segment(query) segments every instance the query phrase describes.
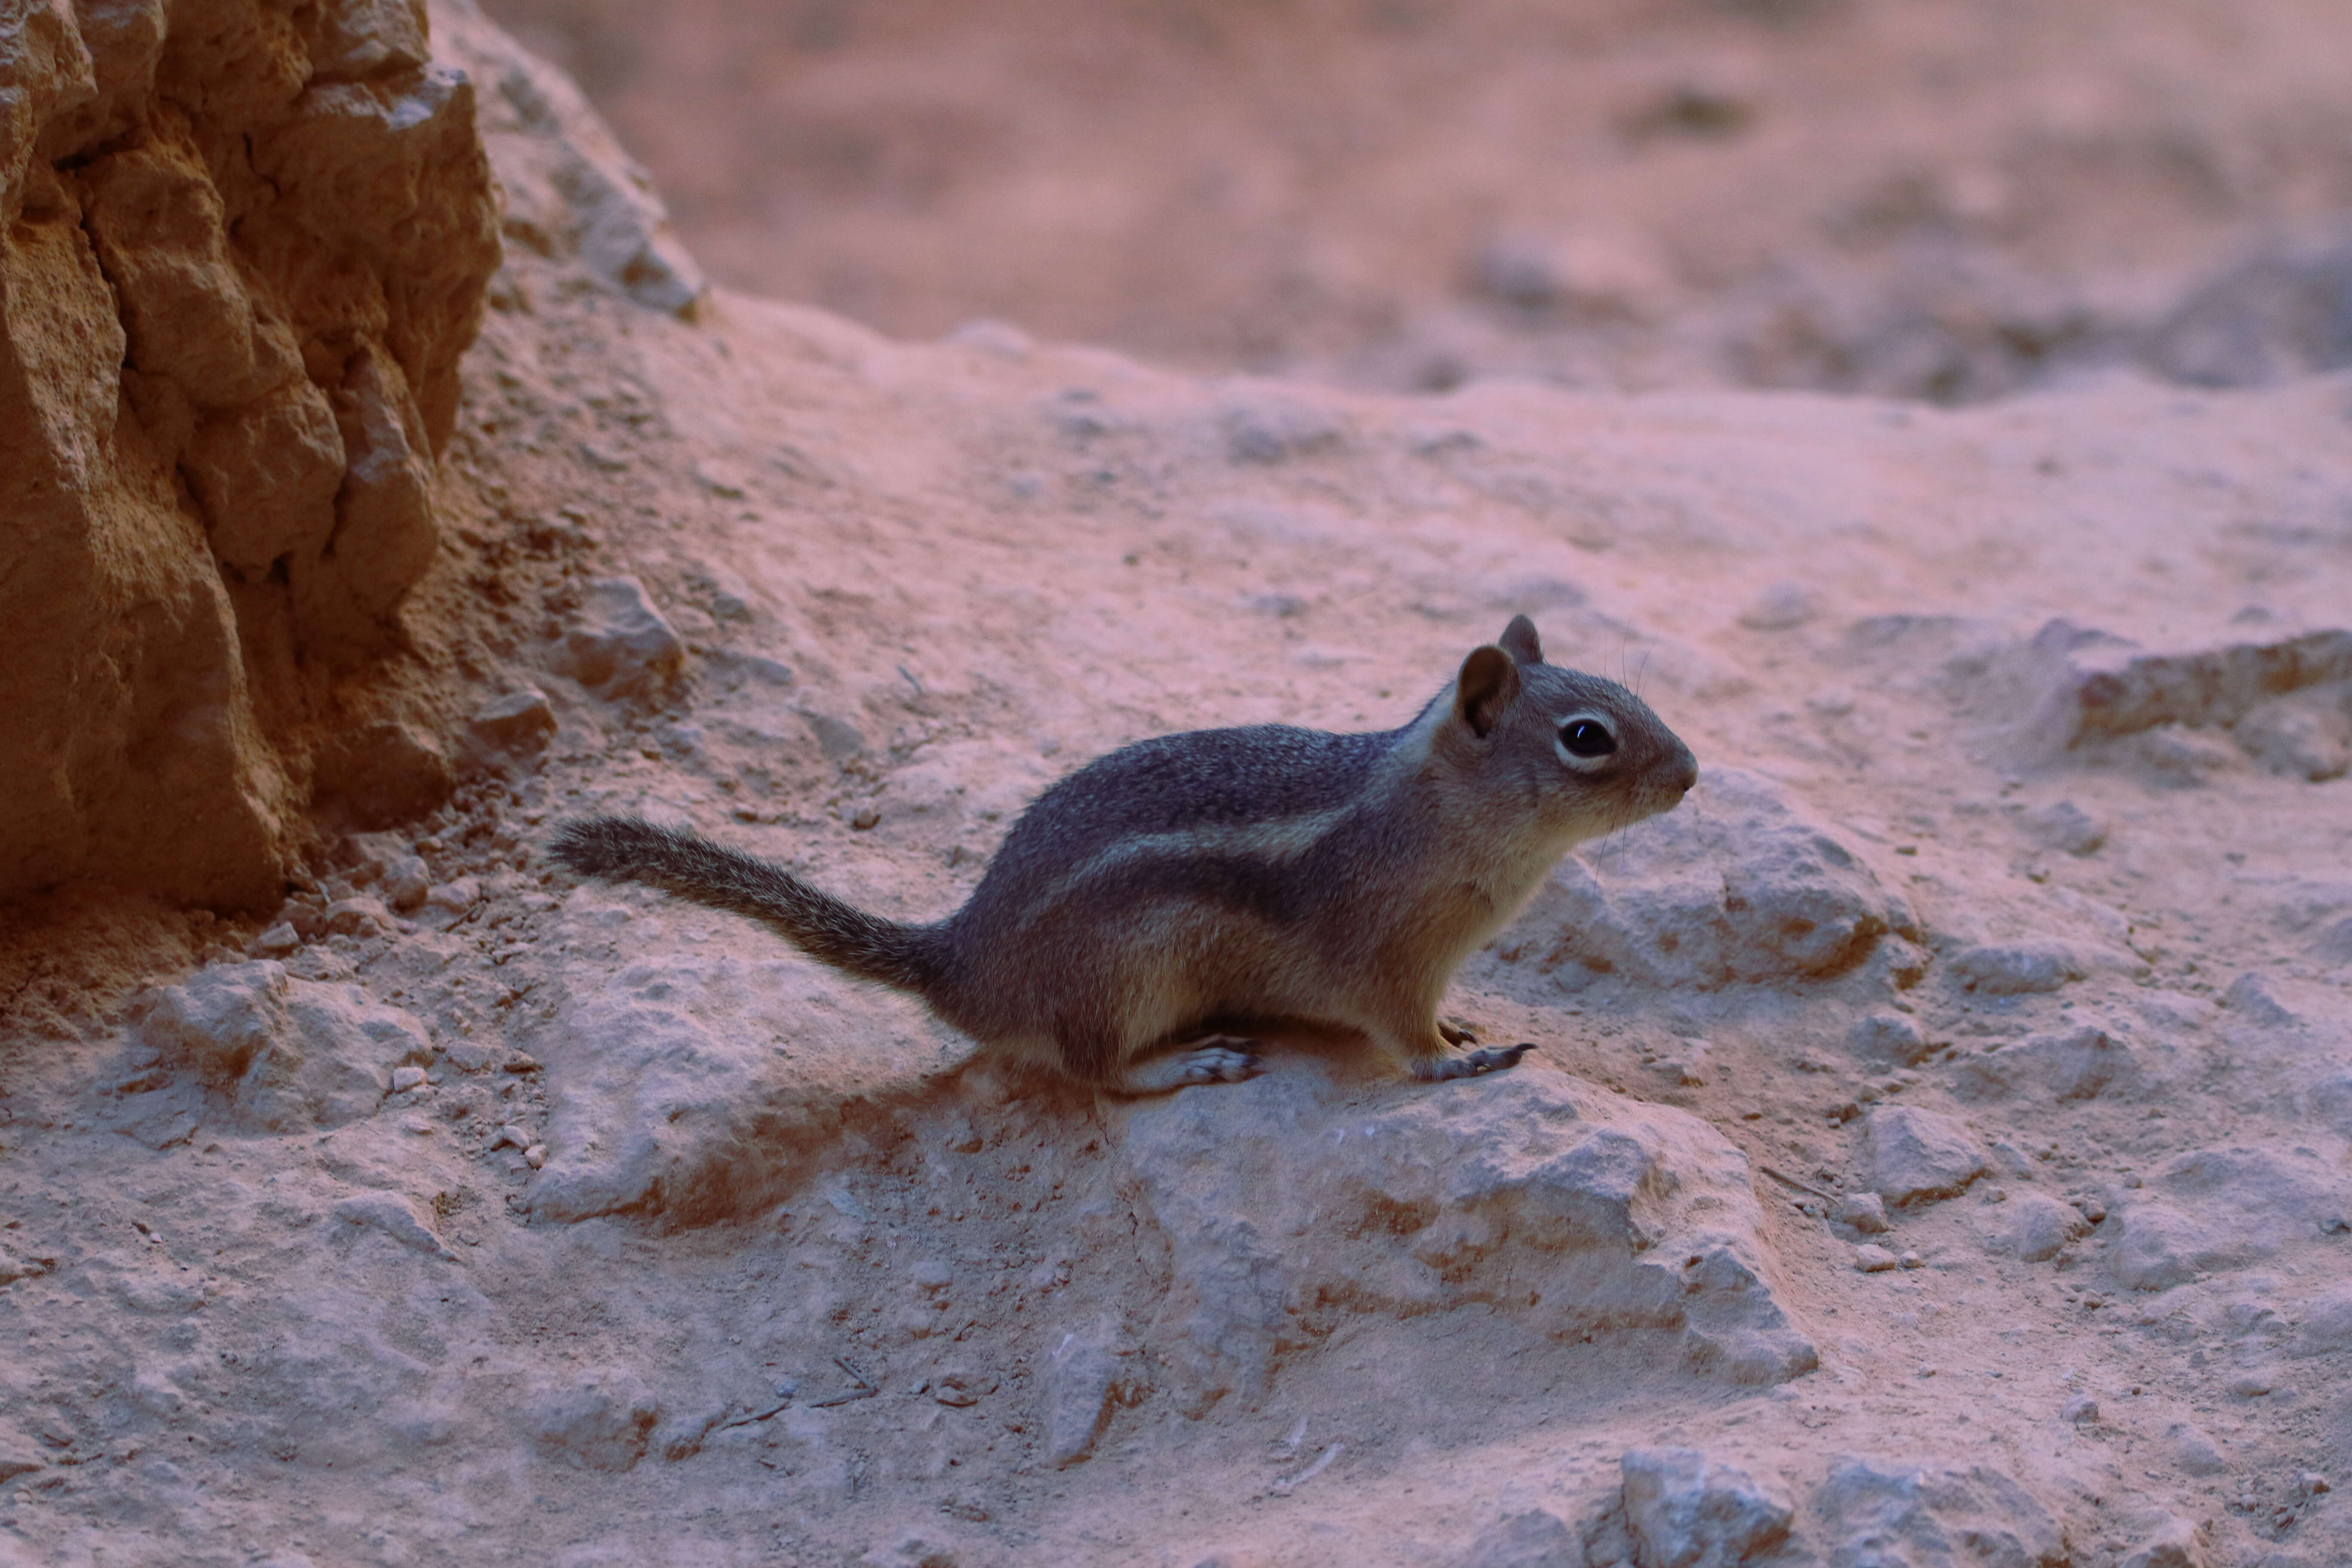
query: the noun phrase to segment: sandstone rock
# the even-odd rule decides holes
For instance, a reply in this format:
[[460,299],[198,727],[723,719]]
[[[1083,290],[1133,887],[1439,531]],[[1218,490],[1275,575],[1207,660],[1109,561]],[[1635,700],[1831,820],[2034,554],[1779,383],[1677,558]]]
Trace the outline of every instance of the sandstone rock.
[[614,578],[588,584],[575,623],[565,634],[558,650],[561,668],[583,684],[607,696],[642,695],[677,674],[684,658],[684,645],[635,578]]
[[321,5],[311,21],[310,54],[313,67],[321,78],[357,80],[425,66],[431,58],[427,39],[427,14],[424,0],[341,0],[337,4]]
[[355,724],[329,739],[318,753],[314,797],[362,829],[381,829],[422,816],[446,799],[454,784],[453,769],[437,738],[416,723],[387,720]]
[[248,1131],[288,1132],[341,1124],[373,1111],[386,1091],[394,1065],[429,1060],[432,1044],[421,1025],[407,1014],[375,1002],[357,986],[292,980],[275,961],[207,966],[184,984],[145,992],[131,1005],[131,1038],[173,1068],[186,1068],[224,1100],[232,1121]]
[[[378,1259],[346,1255],[326,1269],[291,1274],[268,1297],[236,1303],[237,1317],[255,1335],[239,1359],[236,1374],[257,1417],[251,1429],[278,1457],[303,1466],[348,1469],[415,1461],[452,1436],[465,1373],[444,1360],[447,1340],[487,1336],[493,1317],[489,1304],[460,1274],[398,1252]],[[440,1277],[415,1299],[389,1280],[428,1269]],[[430,1319],[418,1316],[419,1300],[431,1304]]]
[[1229,458],[1236,464],[1274,464],[1339,446],[1346,435],[1346,426],[1339,414],[1327,401],[1286,392],[1271,386],[1238,386],[1221,399],[1216,416]]
[[2231,736],[2252,761],[2273,774],[2318,784],[2342,777],[2352,769],[2352,684],[2337,683],[2331,687],[2319,687],[2257,705],[2231,726]]
[[1556,1515],[1538,1508],[1509,1516],[1481,1533],[1460,1562],[1460,1568],[1586,1568],[1586,1558],[1577,1536]]
[[2106,826],[2072,801],[2061,801],[2025,812],[2019,819],[2020,825],[2034,841],[2074,856],[2092,855],[2106,842]]
[[811,961],[788,956],[752,962],[668,953],[599,978],[565,1002],[548,1066],[547,1160],[531,1190],[531,1213],[542,1219],[568,1222],[624,1211],[660,1214],[683,1222],[752,1209],[812,1155],[790,1140],[752,1138],[751,1130],[775,1111],[776,1042],[802,1038],[816,1026],[866,1042],[886,1037],[906,1006],[845,982]]
[[857,1568],[959,1568],[963,1560],[953,1542],[935,1529],[919,1528],[902,1531],[856,1559]]
[[497,755],[524,755],[539,751],[553,735],[559,724],[547,696],[536,688],[525,687],[492,698],[477,709],[469,721],[469,732],[480,750]]
[[355,1194],[338,1202],[333,1211],[335,1219],[356,1227],[374,1230],[410,1248],[446,1260],[455,1257],[439,1237],[421,1205],[401,1195],[386,1192]]
[[1965,1127],[1949,1117],[1907,1106],[1877,1105],[1869,1111],[1865,1126],[1864,1159],[1871,1187],[1888,1202],[1897,1205],[1955,1195],[1988,1168],[1983,1153]]
[[2208,1568],[2210,1560],[2203,1533],[2192,1521],[2168,1514],[2152,1529],[2143,1532],[2138,1542],[2118,1562],[2117,1568]]
[[2304,1306],[2293,1346],[2294,1354],[2308,1356],[2352,1349],[2352,1282],[2330,1287]]
[[2086,1025],[2066,1033],[2030,1037],[2022,1053],[2039,1068],[2044,1085],[2060,1100],[2087,1100],[2105,1094],[2128,1082],[2136,1068],[2129,1047],[2100,1026]]
[[1622,1503],[1639,1568],[1727,1568],[1771,1551],[1788,1537],[1795,1510],[1777,1486],[1759,1481],[1742,1469],[1715,1461],[1696,1448],[1665,1447],[1628,1450],[1621,1459]]
[[438,47],[483,84],[482,129],[496,155],[508,197],[508,236],[548,256],[575,256],[605,285],[646,308],[690,319],[708,287],[701,269],[676,237],[664,205],[644,169],[626,154],[572,81],[534,57],[485,18],[473,0],[444,0],[434,8]]
[[1874,1013],[1858,1021],[1847,1037],[1849,1045],[1857,1056],[1873,1062],[1909,1067],[1920,1062],[1932,1049],[1912,1020],[1897,1013]]
[[1768,585],[1737,617],[1738,624],[1752,630],[1789,630],[1803,625],[1818,615],[1817,596],[1805,584],[1785,582]]
[[2186,1474],[2202,1477],[2223,1473],[2230,1468],[2228,1460],[2210,1436],[2194,1424],[2178,1421],[2165,1430],[2165,1441],[2175,1464]]
[[537,1450],[548,1459],[577,1468],[620,1474],[633,1468],[646,1451],[652,1431],[661,1419],[662,1405],[640,1382],[622,1372],[592,1373],[576,1384],[543,1391],[527,1402],[521,1413],[523,1426]]
[[1202,1411],[1229,1392],[1251,1403],[1264,1394],[1282,1357],[1326,1331],[1314,1303],[1347,1300],[1355,1310],[1411,1316],[1479,1302],[1564,1336],[1620,1328],[1656,1331],[1692,1369],[1739,1384],[1776,1383],[1814,1366],[1814,1349],[1777,1304],[1745,1158],[1698,1119],[1668,1108],[1640,1105],[1573,1079],[1530,1070],[1476,1081],[1480,1095],[1392,1093],[1370,1109],[1340,1100],[1318,1069],[1303,1066],[1204,1095],[1187,1092],[1136,1110],[1127,1121],[1118,1156],[1140,1200],[1169,1241],[1174,1280],[1149,1347],[1177,1380],[1180,1407]]
[[1890,1228],[1884,1198],[1874,1192],[1847,1194],[1840,1202],[1837,1216],[1841,1222],[1864,1234],[1880,1234]]
[[2168,724],[2220,728],[2237,722],[2272,697],[2320,683],[2352,679],[2352,631],[2330,629],[2272,640],[2169,651],[2153,651],[2120,637],[2059,619],[2046,624],[2016,658],[2012,691],[2030,692],[2028,715],[2013,732],[2016,745],[2036,755],[2053,756],[2093,740],[2138,733]]
[[338,900],[326,907],[322,927],[329,934],[359,937],[380,935],[391,928],[390,913],[380,900],[362,896]]
[[11,118],[0,162],[0,492],[11,520],[0,612],[15,648],[1,693],[0,787],[15,805],[0,832],[0,899],[83,875],[215,906],[265,906],[300,828],[299,658],[352,665],[392,637],[391,618],[434,554],[432,464],[455,419],[457,359],[472,338],[497,253],[492,190],[464,80],[430,64],[415,6],[394,3],[309,8],[301,26],[266,5],[207,0],[194,5],[38,8],[0,61]]
[[383,898],[394,910],[404,913],[412,912],[423,905],[430,890],[429,868],[420,856],[408,855],[396,858],[385,867],[382,879]]
[[1060,1468],[1089,1458],[1097,1440],[1121,1395],[1131,1394],[1130,1379],[1117,1351],[1112,1331],[1101,1324],[1085,1331],[1065,1333],[1044,1361],[1044,1406],[1046,1463]]
[[1563,863],[1533,901],[1520,929],[1559,931],[1558,942],[1542,962],[1572,986],[1612,973],[1647,986],[1705,986],[1830,978],[1857,967],[1888,932],[1917,935],[1916,921],[1905,901],[1887,891],[1869,867],[1762,776],[1734,768],[1709,768],[1682,807],[1610,837]]
[[2346,1225],[2343,1183],[2325,1163],[2302,1152],[2239,1146],[2194,1151],[2173,1158],[2121,1208],[2121,1236],[2111,1258],[2117,1282],[2133,1289],[2161,1289],[2189,1281],[2201,1272],[2226,1272],[2272,1256],[2294,1240],[2316,1238]]
[[2032,1036],[2019,1044],[1966,1058],[1955,1065],[1954,1091],[1970,1100],[1992,1100],[2026,1087],[2061,1101],[2088,1100],[2128,1086],[2137,1068],[2129,1046],[2100,1026],[2084,1025],[2064,1033]]
[[1987,1465],[1947,1466],[1932,1461],[1892,1462],[1848,1458],[1837,1459],[1811,1499],[1832,1568],[2059,1568],[2069,1557],[2058,1523],[2040,1501],[2011,1477]]
[[2084,977],[2091,970],[2073,945],[2051,940],[2031,940],[1968,947],[1954,953],[1944,963],[1945,973],[1963,989],[1986,994],[2003,996],[2058,991],[2066,984]]
[[1997,1209],[1996,1229],[1991,1240],[1996,1249],[2013,1255],[2025,1261],[2045,1261],[2056,1256],[2065,1246],[2086,1232],[2089,1226],[2082,1213],[2074,1206],[2040,1193],[2028,1192],[2013,1195]]
[[2240,975],[2230,986],[2222,997],[2223,1005],[2246,1021],[2269,1028],[2291,1028],[2307,1022],[2302,1015],[2281,999],[2274,985],[2262,974],[2251,972]]

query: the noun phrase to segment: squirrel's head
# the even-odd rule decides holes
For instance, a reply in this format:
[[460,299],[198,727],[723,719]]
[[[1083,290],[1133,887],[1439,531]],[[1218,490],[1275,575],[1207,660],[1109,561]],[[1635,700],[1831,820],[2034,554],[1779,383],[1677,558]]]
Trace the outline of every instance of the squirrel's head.
[[1502,786],[1511,799],[1532,805],[1547,831],[1572,840],[1593,837],[1675,806],[1697,780],[1696,763],[1688,747],[1632,690],[1601,677],[1545,664],[1536,627],[1524,614],[1514,618],[1496,643],[1473,649],[1459,670],[1439,750],[1486,786]]

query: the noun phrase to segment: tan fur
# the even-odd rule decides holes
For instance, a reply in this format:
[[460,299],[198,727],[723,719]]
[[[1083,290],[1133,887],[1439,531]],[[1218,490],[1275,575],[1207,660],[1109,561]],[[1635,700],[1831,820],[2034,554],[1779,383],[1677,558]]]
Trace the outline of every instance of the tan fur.
[[1167,737],[1115,752],[1053,787],[1022,816],[965,908],[934,926],[898,926],[864,913],[767,864],[701,839],[618,818],[569,825],[557,855],[588,874],[631,878],[766,921],[802,947],[859,975],[910,990],[988,1048],[1135,1093],[1248,1076],[1255,1061],[1246,1035],[1202,1036],[1279,1019],[1358,1032],[1420,1078],[1465,1076],[1511,1065],[1526,1046],[1450,1056],[1436,1012],[1460,963],[1514,917],[1548,871],[1574,844],[1674,805],[1696,778],[1690,752],[1635,696],[1611,682],[1543,664],[1536,630],[1523,616],[1465,658],[1451,688],[1398,731],[1344,737],[1270,726]]

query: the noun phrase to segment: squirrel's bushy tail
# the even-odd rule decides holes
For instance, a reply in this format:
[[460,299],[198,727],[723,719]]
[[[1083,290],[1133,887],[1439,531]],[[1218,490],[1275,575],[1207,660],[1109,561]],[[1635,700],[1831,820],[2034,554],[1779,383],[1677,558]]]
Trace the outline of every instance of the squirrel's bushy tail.
[[940,984],[941,943],[934,928],[898,924],[865,912],[794,878],[779,867],[688,832],[667,828],[636,817],[602,816],[562,825],[550,846],[555,859],[582,876],[644,883],[688,900],[762,921],[809,955],[857,977],[929,996]]

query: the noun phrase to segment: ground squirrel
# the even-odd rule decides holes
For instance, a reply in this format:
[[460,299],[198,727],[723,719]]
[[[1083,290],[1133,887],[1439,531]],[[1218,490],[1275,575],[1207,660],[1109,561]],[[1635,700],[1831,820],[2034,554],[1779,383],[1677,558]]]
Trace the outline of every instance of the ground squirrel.
[[599,817],[565,824],[552,843],[555,858],[581,875],[636,881],[766,922],[807,953],[853,975],[907,990],[986,1048],[1126,1093],[1245,1079],[1257,1069],[1251,1024],[1296,1021],[1361,1033],[1423,1080],[1461,1077],[1514,1065],[1528,1045],[1448,1055],[1469,1034],[1440,1025],[1436,1005],[1454,969],[1509,920],[1570,847],[1676,805],[1697,777],[1693,755],[1640,699],[1613,681],[1543,663],[1536,627],[1523,616],[1465,658],[1455,679],[1402,729],[1343,735],[1273,724],[1165,735],[1111,752],[1049,788],[1021,816],[964,907],[934,925],[898,924],[862,911],[751,856],[636,818]]

